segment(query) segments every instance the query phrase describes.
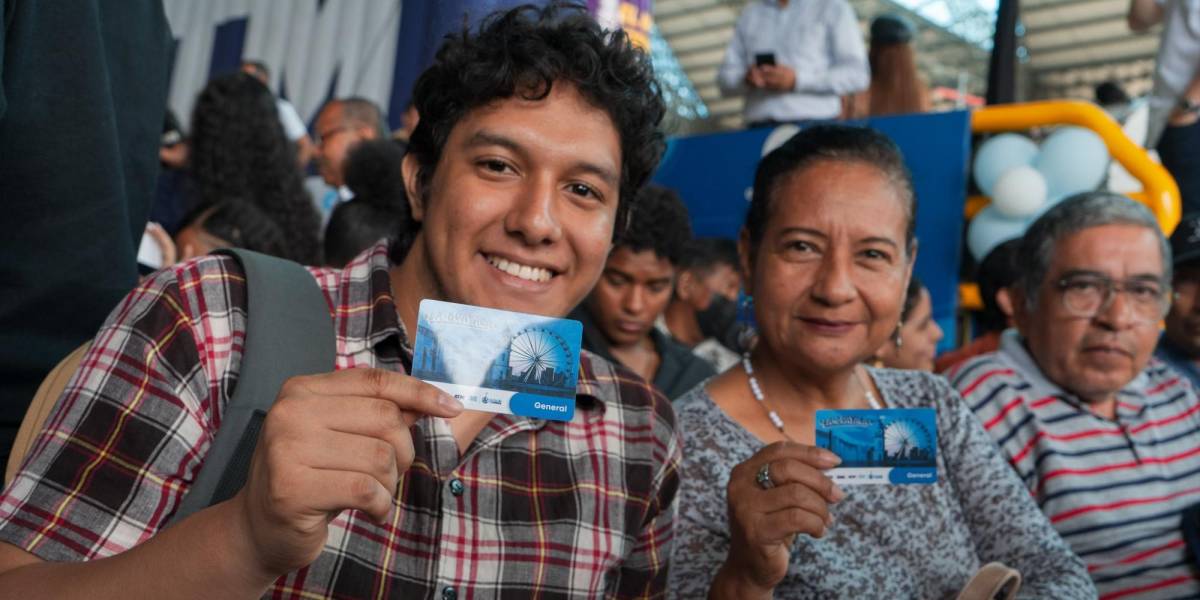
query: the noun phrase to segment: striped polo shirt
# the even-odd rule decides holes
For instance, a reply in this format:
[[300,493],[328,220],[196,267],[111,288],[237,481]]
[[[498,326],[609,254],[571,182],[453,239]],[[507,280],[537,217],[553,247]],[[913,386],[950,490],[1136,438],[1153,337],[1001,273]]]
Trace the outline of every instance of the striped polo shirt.
[[1086,563],[1102,599],[1129,598],[1200,598],[1200,577],[1186,553],[1180,526],[1182,509],[1200,502],[1200,402],[1190,383],[1164,363],[1154,358],[1142,373],[1119,392],[1116,417],[1113,421],[1094,414],[1076,397],[1049,381],[1041,372],[1014,330],[1004,333],[999,350],[964,362],[948,375],[1058,531]]

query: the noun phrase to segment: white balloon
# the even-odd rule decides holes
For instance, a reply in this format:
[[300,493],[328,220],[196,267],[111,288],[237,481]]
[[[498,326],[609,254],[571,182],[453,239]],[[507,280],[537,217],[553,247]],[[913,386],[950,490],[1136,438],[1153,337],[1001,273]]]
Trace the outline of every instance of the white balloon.
[[763,144],[760,156],[764,157],[772,151],[780,146],[795,135],[800,132],[801,128],[791,123],[778,126],[768,135]]
[[1044,205],[1047,195],[1047,184],[1042,174],[1031,166],[1017,166],[1006,171],[997,178],[993,187],[992,204],[1001,215],[1011,218],[1021,218],[1033,215]]
[[977,184],[984,194],[990,196],[994,194],[993,185],[1001,174],[1016,166],[1031,166],[1038,154],[1038,146],[1025,136],[1012,133],[1006,133],[992,137],[979,146],[974,156],[972,171]]

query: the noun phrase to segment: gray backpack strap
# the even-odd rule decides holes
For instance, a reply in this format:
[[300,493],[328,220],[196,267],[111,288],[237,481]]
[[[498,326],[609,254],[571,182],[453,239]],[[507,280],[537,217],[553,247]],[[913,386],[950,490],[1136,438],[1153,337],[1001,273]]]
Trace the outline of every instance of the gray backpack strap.
[[245,274],[248,304],[244,345],[239,372],[234,391],[223,411],[221,423],[196,479],[187,492],[172,521],[177,522],[202,509],[230,498],[240,490],[247,478],[254,449],[266,415],[285,380],[295,376],[331,372],[335,367],[336,340],[329,305],[312,275],[298,263],[242,249],[224,249],[217,252],[236,258]]

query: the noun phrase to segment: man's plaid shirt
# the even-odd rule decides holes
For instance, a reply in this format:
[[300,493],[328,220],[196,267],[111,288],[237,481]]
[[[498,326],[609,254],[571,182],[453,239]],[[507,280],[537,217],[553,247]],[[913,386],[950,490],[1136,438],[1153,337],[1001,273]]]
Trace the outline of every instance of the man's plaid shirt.
[[[671,405],[648,384],[628,371],[585,353],[579,378],[576,416],[569,424],[497,414],[462,456],[445,421],[427,416],[413,428],[416,459],[403,479],[388,525],[379,525],[363,513],[348,510],[333,520],[324,550],[312,565],[278,579],[270,598],[398,598],[655,597],[664,596],[678,484],[679,445]],[[0,538],[48,561],[80,561],[113,555],[145,541],[168,522],[201,466],[237,377],[246,324],[246,287],[239,265],[229,257],[208,257],[159,272],[126,298],[102,328],[15,479],[0,499]],[[378,244],[342,270],[312,270],[334,310],[338,368],[381,367],[403,372],[412,358],[390,294],[386,244]]]

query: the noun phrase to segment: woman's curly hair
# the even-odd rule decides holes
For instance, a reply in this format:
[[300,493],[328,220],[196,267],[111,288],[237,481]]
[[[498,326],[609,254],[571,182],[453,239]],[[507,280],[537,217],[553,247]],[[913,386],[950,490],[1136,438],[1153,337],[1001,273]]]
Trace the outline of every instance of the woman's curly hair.
[[304,186],[296,163],[294,146],[287,140],[279,120],[275,99],[267,87],[250,75],[240,72],[215,78],[200,93],[193,111],[189,155],[190,189],[193,195],[191,218],[206,214],[204,226],[209,232],[238,246],[287,258],[306,264],[317,264],[319,260],[318,236],[320,217]]
[[[621,151],[620,193],[614,237],[620,237],[637,193],[656,168],[666,145],[659,126],[665,113],[665,105],[647,55],[632,46],[624,32],[603,30],[581,5],[554,3],[546,7],[522,6],[487,17],[474,33],[467,28],[446,37],[432,64],[416,81],[413,102],[421,118],[410,139],[409,150],[419,162],[417,189],[426,190],[452,130],[469,111],[514,96],[536,101],[547,97],[556,83],[564,82],[573,85],[586,100],[609,115],[619,135]],[[401,259],[421,223],[413,222],[410,231],[400,233],[393,243],[392,260]]]

